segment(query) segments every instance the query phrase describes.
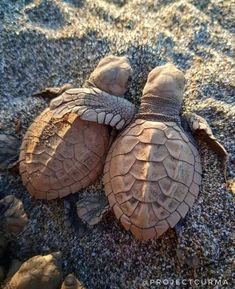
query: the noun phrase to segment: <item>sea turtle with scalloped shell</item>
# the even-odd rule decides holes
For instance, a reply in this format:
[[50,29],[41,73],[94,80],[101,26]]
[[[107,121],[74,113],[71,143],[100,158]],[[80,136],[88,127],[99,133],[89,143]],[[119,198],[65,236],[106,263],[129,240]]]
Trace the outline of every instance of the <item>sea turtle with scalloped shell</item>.
[[[129,79],[132,74],[132,70],[126,57],[108,56],[101,60],[86,82],[83,88],[69,88],[66,84],[61,88],[47,88],[43,93],[44,95],[55,96],[59,95],[61,96],[51,101],[55,105],[60,105],[60,109],[56,115],[50,108],[45,109],[33,122],[26,132],[20,149],[19,168],[23,183],[31,195],[38,199],[45,199],[50,200],[63,197],[75,193],[96,181],[98,177],[102,172],[106,155],[111,141],[110,129],[102,123],[114,125],[118,130],[126,123],[125,118],[111,114],[100,113],[98,123],[87,121],[78,117],[76,110],[76,98],[83,98],[87,102],[95,95],[100,98],[101,105],[102,96],[109,97],[109,93],[114,95],[121,96],[126,92]],[[128,115],[135,107],[122,97],[116,99],[120,102],[124,102],[125,111],[123,113]],[[68,109],[62,106],[63,99],[75,101],[69,105],[70,113],[60,115]],[[89,110],[83,114],[90,119]]]
[[[186,215],[194,203],[199,193],[202,171],[200,156],[192,132],[206,141],[216,152],[227,160],[227,153],[223,146],[216,140],[206,120],[193,113],[184,114],[184,120],[180,115],[185,81],[184,74],[172,64],[166,64],[152,70],[148,76],[147,82],[144,88],[139,111],[136,116],[129,114],[131,123],[124,128],[112,145],[107,156],[106,161],[103,180],[108,201],[116,217],[126,230],[130,231],[138,240],[145,240],[160,236],[170,228],[174,228]],[[101,100],[95,95],[87,101],[78,96],[73,99],[64,97],[52,101],[51,108],[56,113],[67,113],[72,111],[69,106],[76,107],[76,112],[82,120],[99,121],[100,113],[121,115],[125,108],[123,103],[118,103],[115,97],[106,97]],[[78,206],[78,213],[85,221],[89,220],[93,209],[89,204],[91,196],[87,196]],[[102,212],[102,204],[99,211]]]

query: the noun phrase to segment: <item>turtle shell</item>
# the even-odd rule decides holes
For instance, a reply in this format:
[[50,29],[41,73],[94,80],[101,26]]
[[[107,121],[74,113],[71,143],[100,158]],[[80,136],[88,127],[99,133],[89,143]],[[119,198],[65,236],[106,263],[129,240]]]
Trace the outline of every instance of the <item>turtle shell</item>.
[[161,122],[138,119],[123,131],[113,144],[106,159],[104,171],[104,177],[105,191],[110,204],[117,218],[119,219],[126,230],[130,230],[134,236],[141,240],[145,240],[162,235],[169,227],[173,228],[186,214],[198,195],[201,182],[201,166],[200,157],[196,148],[181,128],[175,122]]
[[23,183],[31,195],[38,199],[52,199],[64,197],[72,193],[76,193],[81,189],[96,181],[97,177],[102,173],[105,157],[108,150],[109,140],[109,132],[107,126],[82,120],[75,114],[71,113],[66,115],[61,118],[54,118],[52,111],[48,108],[37,117],[29,128],[23,140],[20,150],[20,172]]
[[55,252],[46,256],[38,255],[33,257],[29,259],[22,264],[17,272],[8,280],[6,286],[3,288],[16,288],[20,289],[24,288],[31,289],[43,289],[41,288],[53,289],[57,288],[61,282],[62,276],[62,260],[60,252]]

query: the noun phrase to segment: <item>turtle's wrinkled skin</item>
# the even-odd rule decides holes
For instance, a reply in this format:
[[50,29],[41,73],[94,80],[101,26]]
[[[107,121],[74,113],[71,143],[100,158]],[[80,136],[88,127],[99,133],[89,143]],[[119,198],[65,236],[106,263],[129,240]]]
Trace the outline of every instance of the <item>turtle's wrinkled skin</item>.
[[51,289],[57,289],[61,281],[62,277],[62,266],[61,253],[57,252],[44,256],[39,255],[31,258],[22,264],[19,269],[6,284],[5,289],[14,289],[12,288],[21,289],[44,289],[42,288]]
[[[139,111],[135,117],[135,110],[129,110],[129,118],[134,119],[120,134],[111,147],[106,159],[103,181],[105,186],[105,192],[111,208],[126,230],[130,231],[137,238],[142,241],[161,236],[167,230],[176,226],[185,216],[194,203],[199,193],[202,171],[200,158],[192,133],[204,139],[214,150],[226,160],[227,153],[223,146],[216,140],[206,120],[190,112],[185,116],[186,122],[180,116],[185,80],[183,73],[170,63],[156,68],[151,71],[144,89]],[[86,103],[84,99],[76,100],[76,111],[82,119],[84,109],[89,110],[89,116],[86,120],[97,121],[101,108],[107,115],[111,114],[123,116],[123,103],[112,100],[112,105],[100,105],[97,97],[93,97],[91,103]],[[84,199],[80,207],[86,206],[86,212],[83,219],[86,221],[89,209]],[[63,104],[52,106],[58,114],[63,108]],[[66,106],[73,105],[73,101],[68,101]],[[107,209],[103,204],[103,210]]]
[[[38,199],[45,199],[49,200],[57,198],[61,198],[76,192],[94,182],[102,172],[105,158],[107,153],[110,141],[110,132],[106,125],[83,120],[72,111],[62,116],[55,116],[53,111],[48,108],[37,117],[29,128],[23,140],[20,150],[20,172],[22,180],[28,191],[32,196]],[[86,88],[82,89],[72,89],[66,90],[58,100],[54,100],[54,104],[59,102],[65,98],[74,99],[78,93],[85,95],[85,99],[89,102],[89,93],[97,93],[96,88],[100,88],[99,92],[105,92],[120,96],[126,92],[129,78],[132,73],[128,60],[124,57],[109,56],[102,59],[85,84]]]

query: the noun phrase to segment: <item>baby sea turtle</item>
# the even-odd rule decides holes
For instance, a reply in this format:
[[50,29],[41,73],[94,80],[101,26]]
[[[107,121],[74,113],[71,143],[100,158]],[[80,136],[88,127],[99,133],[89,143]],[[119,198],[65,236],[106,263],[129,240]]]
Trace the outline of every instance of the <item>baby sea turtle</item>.
[[[43,111],[34,121],[25,134],[20,150],[20,163],[19,168],[23,183],[31,195],[38,199],[45,199],[49,200],[57,198],[61,198],[78,191],[94,182],[102,172],[105,159],[109,146],[111,140],[109,128],[105,124],[110,124],[119,128],[123,127],[126,123],[125,118],[109,114],[101,113],[99,115],[98,123],[86,121],[86,117],[90,120],[91,116],[89,111],[84,112],[84,119],[80,119],[76,113],[76,102],[69,103],[70,113],[61,115],[67,108],[67,104],[64,110],[63,104],[64,100],[68,100],[75,101],[76,98],[82,98],[86,104],[96,95],[99,99],[101,107],[102,105],[102,97],[111,94],[121,96],[126,92],[129,78],[131,77],[132,70],[126,57],[108,56],[101,60],[86,82],[83,88],[65,90],[69,87],[64,86],[63,89],[49,88],[44,91],[44,94],[57,95],[66,90],[61,96],[52,101],[50,105],[61,105],[56,114],[48,108]],[[125,108],[124,114],[128,115],[134,106],[124,99],[120,98]]]
[[38,255],[31,258],[26,261],[21,265],[19,269],[11,278],[6,284],[4,288],[7,289],[11,289],[15,288],[20,289],[40,289],[44,288],[51,289],[56,289],[58,288],[62,278],[62,267],[61,252],[56,252],[45,256]]
[[[182,127],[180,113],[182,103],[185,80],[183,73],[170,63],[156,68],[151,71],[144,89],[139,111],[132,122],[122,131],[111,147],[106,159],[103,181],[110,206],[126,230],[130,231],[138,240],[145,240],[160,236],[170,228],[174,227],[187,213],[194,203],[199,193],[202,171],[200,157],[194,139],[190,133]],[[89,102],[82,98],[78,99],[74,94],[74,98],[66,96],[56,104],[56,100],[52,102],[51,107],[57,113],[67,113],[75,109],[80,118],[92,121],[99,121],[99,113],[119,115],[122,117],[122,113],[125,109],[125,103],[118,103],[114,97],[107,97],[107,102],[102,101],[96,96],[90,98]],[[187,113],[186,118],[192,132],[203,138],[215,151],[226,159],[228,154],[223,147],[215,138],[206,120],[194,114]],[[80,216],[86,221],[87,215],[92,214],[92,206],[88,206],[86,199],[80,204]],[[129,118],[133,119],[134,115],[130,113]],[[85,215],[81,214],[82,209]],[[84,113],[89,110],[89,114]]]

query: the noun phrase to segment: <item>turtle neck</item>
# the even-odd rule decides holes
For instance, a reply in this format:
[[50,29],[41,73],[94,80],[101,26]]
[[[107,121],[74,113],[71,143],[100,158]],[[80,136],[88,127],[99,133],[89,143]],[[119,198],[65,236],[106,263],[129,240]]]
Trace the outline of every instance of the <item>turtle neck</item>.
[[180,114],[181,105],[177,99],[173,97],[161,97],[157,95],[150,94],[142,95],[141,102],[138,116],[141,118],[152,120],[163,120],[176,121],[180,121],[179,112]]

